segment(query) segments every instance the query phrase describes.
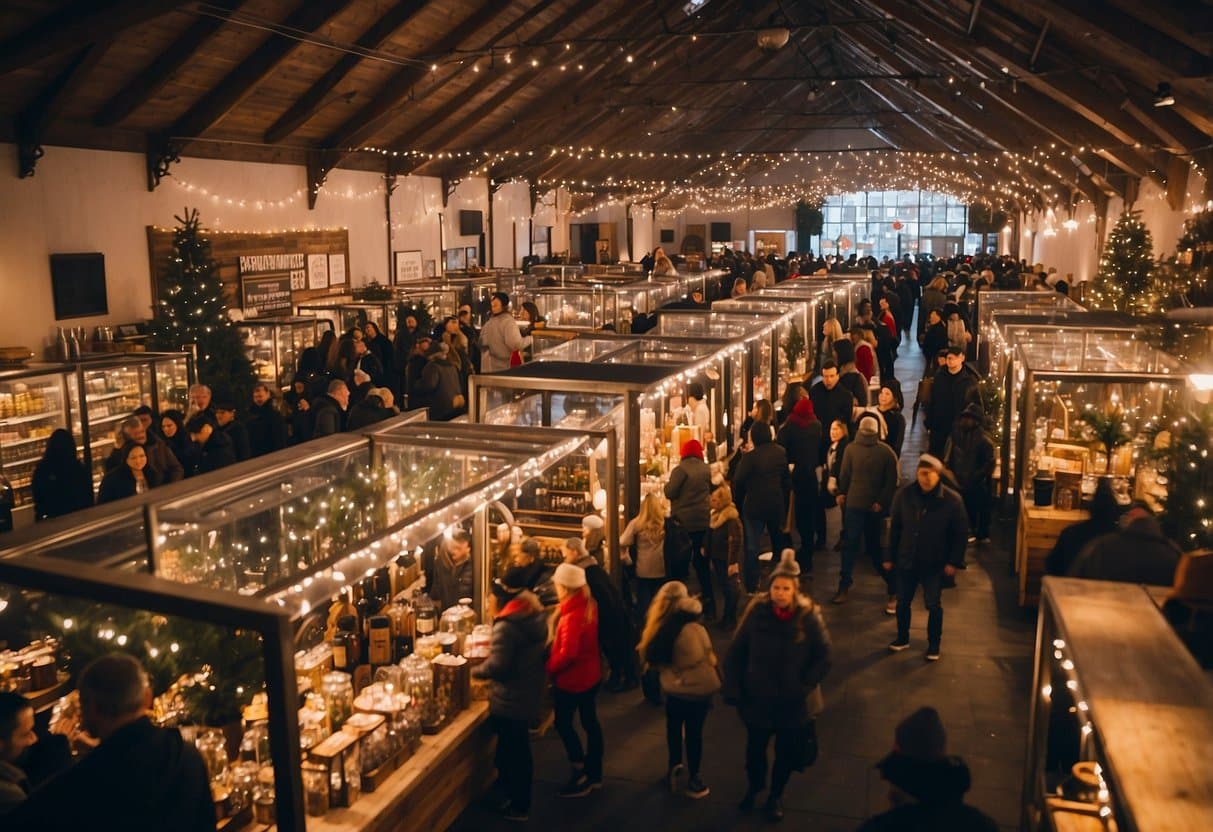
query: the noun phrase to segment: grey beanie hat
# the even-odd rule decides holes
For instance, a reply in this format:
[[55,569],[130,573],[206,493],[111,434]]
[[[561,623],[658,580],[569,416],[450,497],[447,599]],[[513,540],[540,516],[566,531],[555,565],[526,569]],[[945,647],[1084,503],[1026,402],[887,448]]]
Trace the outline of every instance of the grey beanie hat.
[[777,577],[784,577],[799,578],[801,572],[800,567],[796,560],[796,554],[794,549],[790,548],[786,548],[782,550],[779,561],[772,570],[771,575],[772,580]]

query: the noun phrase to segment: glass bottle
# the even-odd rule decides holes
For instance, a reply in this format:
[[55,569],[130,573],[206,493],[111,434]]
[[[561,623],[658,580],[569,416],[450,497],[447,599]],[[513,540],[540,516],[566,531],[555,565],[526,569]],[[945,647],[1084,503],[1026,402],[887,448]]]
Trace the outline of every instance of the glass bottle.
[[335,671],[324,675],[322,692],[325,700],[331,731],[335,733],[339,730],[353,711],[353,693],[352,678],[349,673]]
[[304,762],[301,767],[306,810],[307,816],[318,817],[324,816],[329,810],[329,780],[327,767],[317,763]]
[[438,611],[436,606],[428,594],[423,592],[416,600],[414,604],[415,614],[415,628],[418,636],[432,635],[435,631],[437,626]]
[[338,629],[332,642],[334,662],[334,669],[351,674],[361,661],[361,641],[357,632],[357,619],[353,616],[341,616],[338,620]]

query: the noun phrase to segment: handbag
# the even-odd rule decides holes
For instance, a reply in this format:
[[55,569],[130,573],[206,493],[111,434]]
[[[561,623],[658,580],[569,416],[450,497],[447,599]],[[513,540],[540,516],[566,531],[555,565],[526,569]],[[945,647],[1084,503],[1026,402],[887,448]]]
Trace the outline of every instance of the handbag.
[[521,351],[517,350],[513,350],[510,355],[509,364],[510,368],[520,366],[523,364],[523,357]]

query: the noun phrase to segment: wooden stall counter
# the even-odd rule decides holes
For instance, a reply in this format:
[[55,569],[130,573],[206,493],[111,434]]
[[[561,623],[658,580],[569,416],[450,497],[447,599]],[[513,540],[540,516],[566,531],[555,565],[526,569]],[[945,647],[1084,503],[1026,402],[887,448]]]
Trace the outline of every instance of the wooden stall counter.
[[[405,832],[447,829],[471,802],[480,796],[491,781],[493,735],[487,724],[488,706],[485,701],[474,701],[437,735],[423,736],[419,749],[373,792],[362,793],[351,807],[330,809],[324,817],[307,817],[307,832]],[[270,832],[274,827],[252,827]]]
[[1037,605],[1039,601],[1041,580],[1045,572],[1045,561],[1056,543],[1061,531],[1068,526],[1086,519],[1090,516],[1086,510],[1063,510],[1050,507],[1036,507],[1031,498],[1021,493],[1019,497],[1020,508],[1017,526],[1015,564],[1019,582],[1018,602],[1020,606]]

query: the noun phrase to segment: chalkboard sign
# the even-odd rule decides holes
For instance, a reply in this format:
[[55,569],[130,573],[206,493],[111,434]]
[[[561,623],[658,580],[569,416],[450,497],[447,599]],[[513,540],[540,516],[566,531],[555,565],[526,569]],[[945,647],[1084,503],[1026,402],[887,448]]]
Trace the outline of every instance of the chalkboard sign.
[[292,285],[290,272],[285,272],[257,278],[241,277],[242,307],[247,315],[256,317],[291,309],[292,303],[291,295]]

